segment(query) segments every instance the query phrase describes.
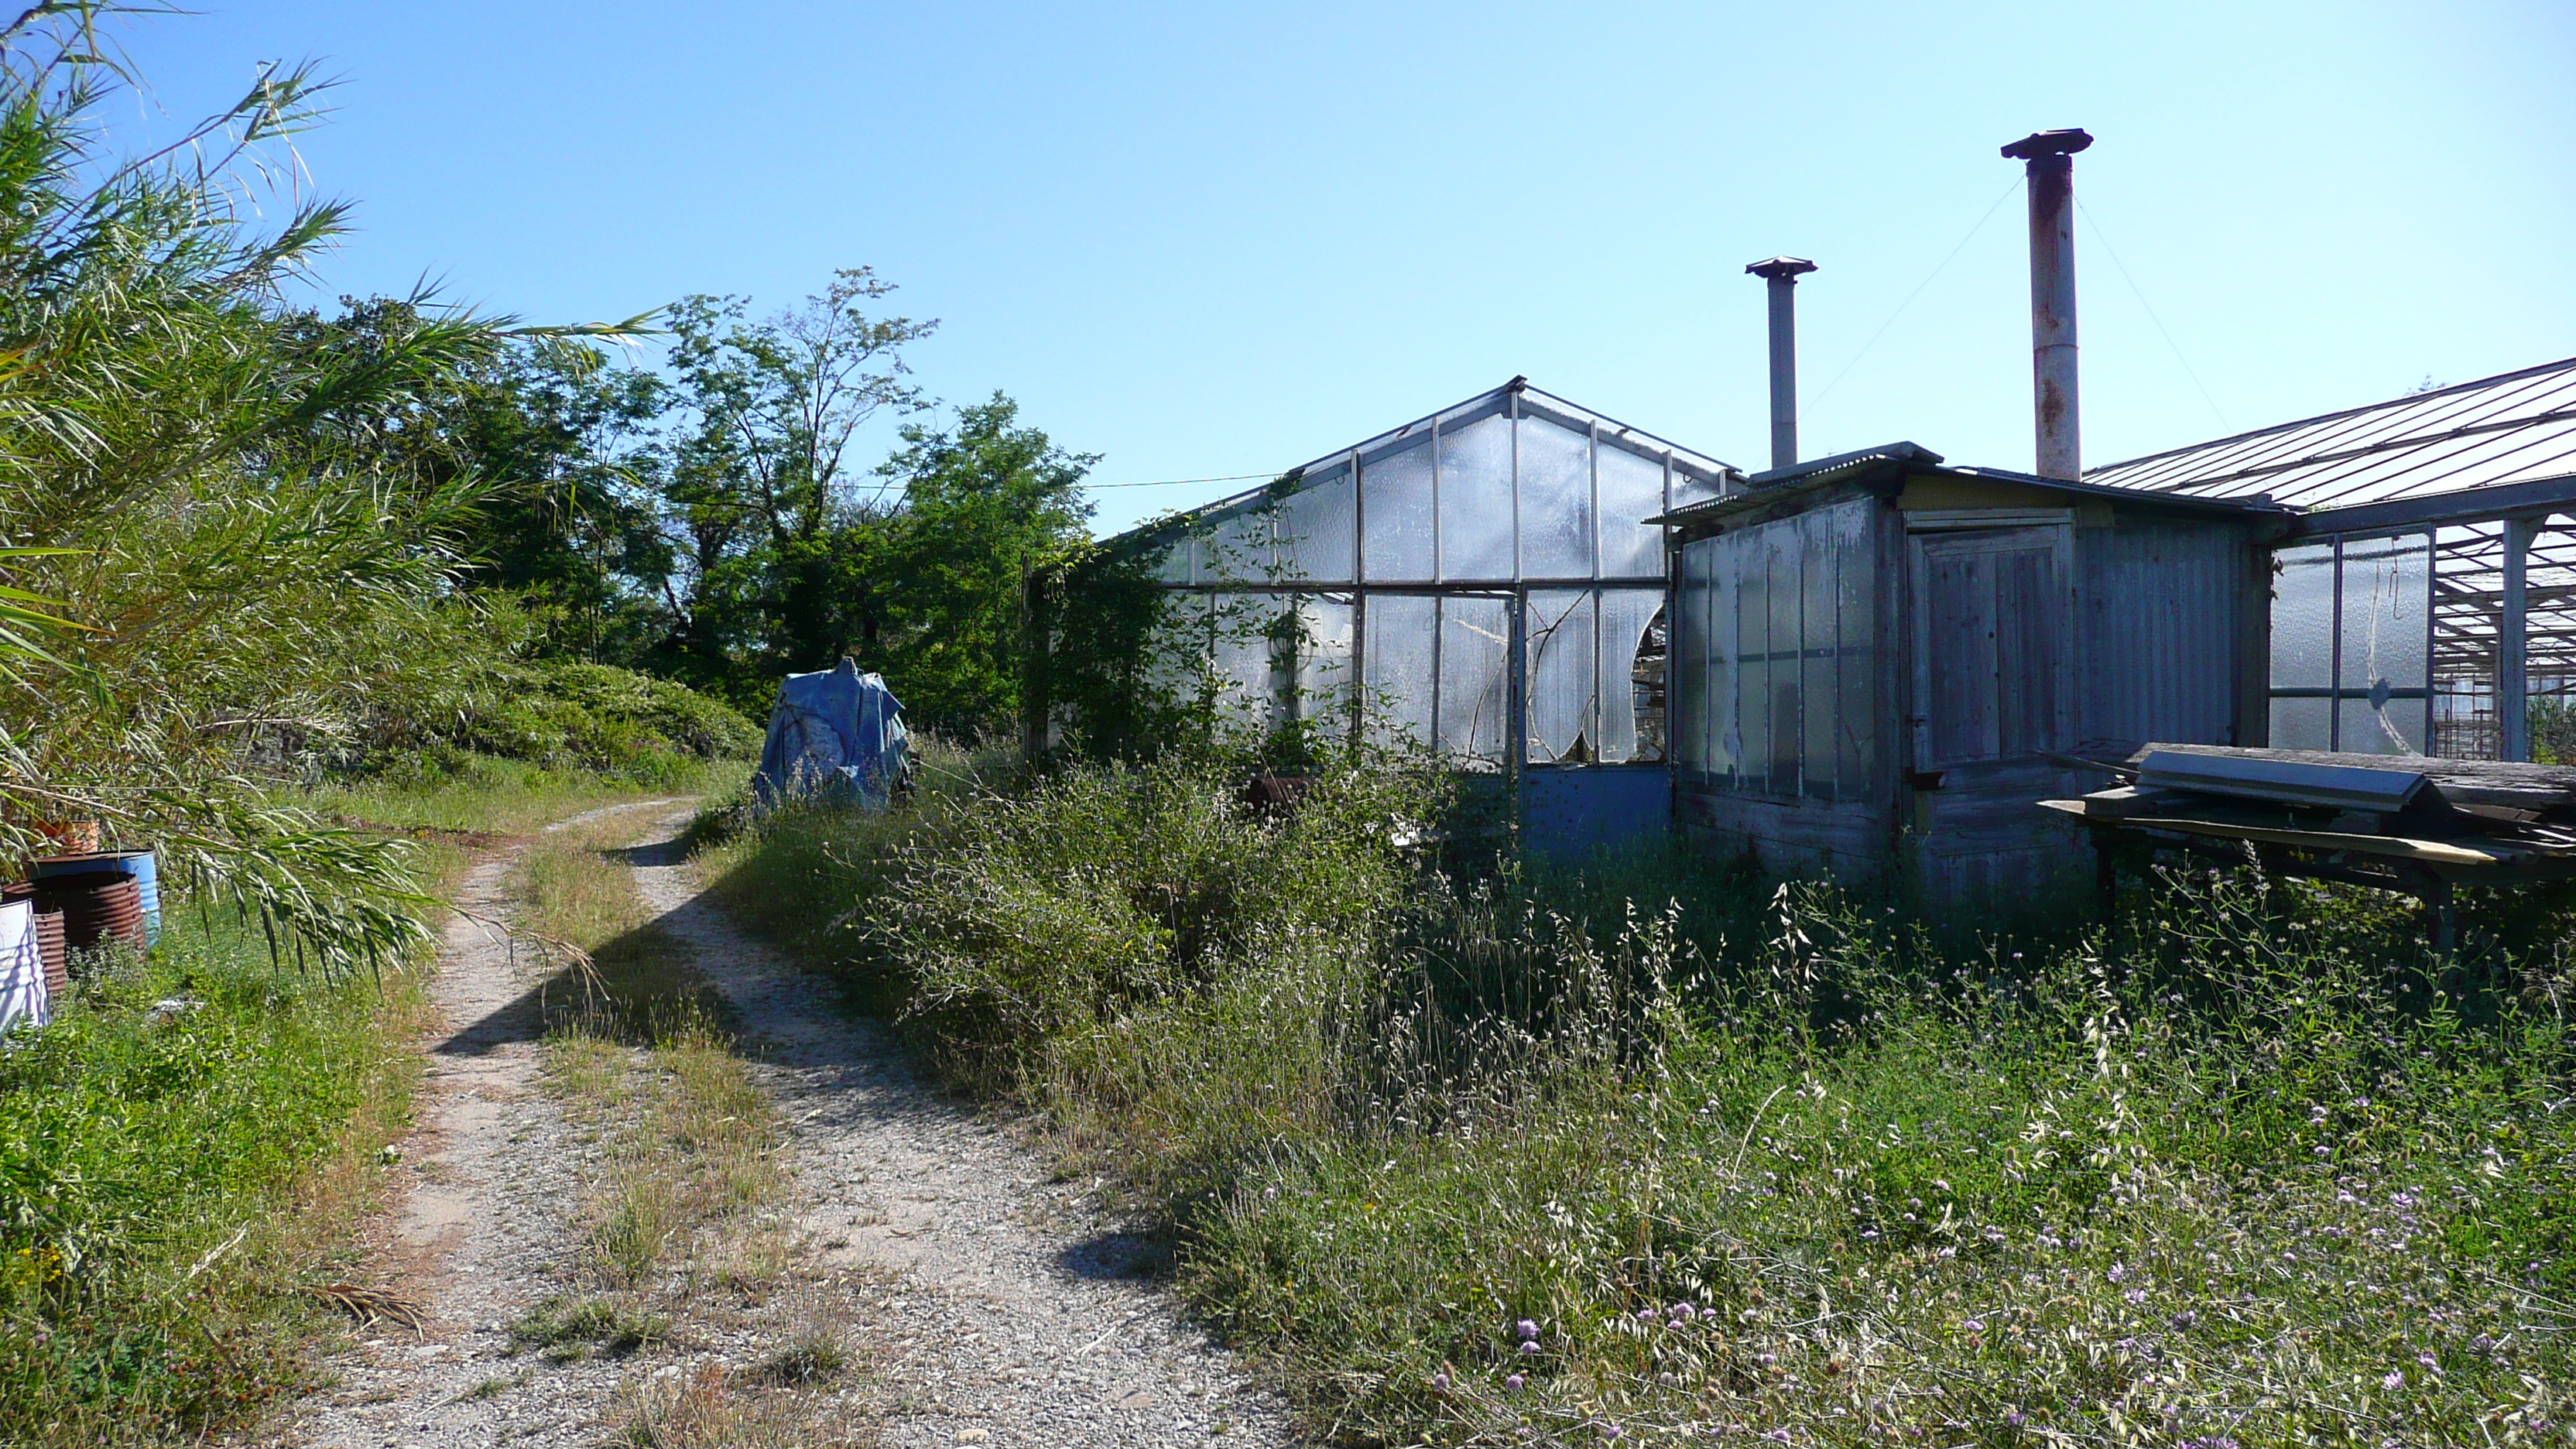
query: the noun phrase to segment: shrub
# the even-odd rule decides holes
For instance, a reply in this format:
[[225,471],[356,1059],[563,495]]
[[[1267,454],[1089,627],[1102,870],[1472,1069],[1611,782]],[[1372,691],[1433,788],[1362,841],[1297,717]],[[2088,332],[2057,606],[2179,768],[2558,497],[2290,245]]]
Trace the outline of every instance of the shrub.
[[1768,884],[1659,847],[1568,869],[1439,870],[1402,846],[1430,791],[1353,769],[1284,817],[1241,808],[1221,770],[1173,762],[1073,770],[1008,793],[967,793],[821,846],[801,823],[738,851],[787,840],[842,914],[834,958],[896,1000],[958,1079],[1042,1108],[1063,1150],[1111,1167],[1175,1229],[1179,1286],[1236,1343],[1272,1355],[1315,1420],[1358,1442],[1607,1444],[1731,1432],[1809,1443],[2566,1443],[2576,1291],[2576,1047],[2567,1012],[2576,981],[2546,953],[2426,963],[2407,913],[2348,888],[2267,889],[2239,877],[2174,877],[2120,929],[2017,939],[1939,935],[1872,897],[1814,883]]

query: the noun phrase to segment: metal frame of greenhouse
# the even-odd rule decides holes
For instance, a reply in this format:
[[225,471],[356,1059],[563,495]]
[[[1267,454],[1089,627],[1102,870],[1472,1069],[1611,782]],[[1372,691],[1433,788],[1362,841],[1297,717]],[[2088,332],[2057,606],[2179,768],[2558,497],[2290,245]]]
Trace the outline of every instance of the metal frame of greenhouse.
[[1464,771],[1513,777],[1525,832],[1570,850],[1664,826],[1670,811],[1669,769],[1662,737],[1664,615],[1671,583],[1664,531],[1645,520],[1740,487],[1732,466],[1515,380],[1304,465],[1270,484],[1129,534],[1128,541],[1165,548],[1157,577],[1190,600],[1182,627],[1206,640],[1201,658],[1164,664],[1210,667],[1264,723],[1311,712],[1386,743],[1409,738]]

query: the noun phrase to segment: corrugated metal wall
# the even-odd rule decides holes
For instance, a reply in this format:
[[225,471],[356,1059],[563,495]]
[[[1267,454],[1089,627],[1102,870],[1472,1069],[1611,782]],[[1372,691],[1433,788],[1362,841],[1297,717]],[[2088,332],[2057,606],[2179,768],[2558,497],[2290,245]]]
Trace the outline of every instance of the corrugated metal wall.
[[2231,744],[2247,542],[2243,529],[2234,525],[2124,521],[2117,528],[2076,530],[2080,620],[2077,668],[2082,706],[2079,732],[2083,745],[2136,745],[2148,742]]

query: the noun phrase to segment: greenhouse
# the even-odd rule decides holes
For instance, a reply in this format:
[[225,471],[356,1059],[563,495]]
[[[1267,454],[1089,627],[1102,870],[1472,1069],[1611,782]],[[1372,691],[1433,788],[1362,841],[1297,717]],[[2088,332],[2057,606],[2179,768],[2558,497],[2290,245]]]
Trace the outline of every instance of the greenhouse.
[[1670,809],[1664,719],[1667,565],[1664,530],[1645,520],[1727,492],[1737,474],[1725,464],[1513,380],[1509,384],[1294,469],[1272,484],[1128,536],[1161,551],[1156,575],[1176,597],[1166,619],[1174,640],[1157,664],[1175,679],[1203,669],[1241,719],[1271,728],[1296,721],[1429,748],[1459,770],[1518,777],[1525,823],[1550,821],[1549,837],[1579,843],[1663,827]]

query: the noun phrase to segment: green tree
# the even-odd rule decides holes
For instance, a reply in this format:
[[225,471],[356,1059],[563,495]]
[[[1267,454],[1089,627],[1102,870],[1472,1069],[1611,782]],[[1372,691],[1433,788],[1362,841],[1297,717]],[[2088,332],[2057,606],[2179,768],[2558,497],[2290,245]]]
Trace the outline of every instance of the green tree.
[[1098,455],[1068,453],[1038,429],[1019,424],[1017,404],[998,391],[987,402],[958,409],[953,428],[905,427],[902,447],[878,471],[901,488],[901,506],[883,521],[880,544],[869,556],[883,584],[871,601],[879,622],[857,657],[883,673],[917,719],[959,734],[984,734],[1007,726],[1020,710],[1024,652],[1022,593],[1027,574],[1052,570],[1087,546],[1090,509],[1080,484]]
[[672,671],[753,707],[764,707],[777,674],[822,667],[860,646],[882,625],[875,574],[863,564],[889,505],[846,466],[853,435],[879,413],[923,408],[900,352],[931,333],[936,322],[870,316],[868,309],[894,289],[865,267],[838,272],[829,288],[793,312],[749,323],[744,299],[693,296],[671,308],[670,390],[676,423],[662,450],[659,489],[665,526],[675,544],[674,566],[663,587],[673,626],[662,661]]

